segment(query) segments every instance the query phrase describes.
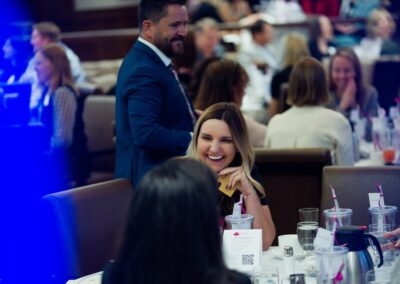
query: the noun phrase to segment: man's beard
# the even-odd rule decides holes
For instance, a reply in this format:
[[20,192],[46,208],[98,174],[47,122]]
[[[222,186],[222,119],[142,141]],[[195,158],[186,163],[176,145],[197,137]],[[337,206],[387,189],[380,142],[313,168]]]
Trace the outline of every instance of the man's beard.
[[177,37],[173,38],[170,40],[167,39],[155,40],[154,45],[156,45],[164,54],[170,58],[173,58],[182,54],[184,50],[183,41],[184,43],[184,37],[178,36]]

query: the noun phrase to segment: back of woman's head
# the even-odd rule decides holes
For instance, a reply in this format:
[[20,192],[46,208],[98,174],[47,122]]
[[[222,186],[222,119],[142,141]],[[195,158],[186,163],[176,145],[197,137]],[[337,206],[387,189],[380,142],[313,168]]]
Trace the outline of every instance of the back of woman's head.
[[189,94],[192,100],[195,101],[197,97],[201,83],[204,73],[207,68],[212,62],[220,60],[220,58],[218,57],[207,57],[209,58],[205,58],[197,63],[194,67],[191,80],[189,87]]
[[62,86],[68,86],[72,87],[74,86],[72,74],[70,64],[65,52],[63,48],[59,44],[53,43],[55,44],[50,44],[45,46],[39,50],[38,50],[45,58],[49,60],[53,67],[52,77],[50,83],[50,88],[54,91],[57,87]]
[[210,63],[204,72],[197,97],[194,103],[196,108],[203,110],[216,103],[223,102],[233,102],[240,106],[244,90],[248,81],[248,75],[242,66],[238,63],[231,60],[223,59],[221,60]]
[[299,60],[305,57],[310,55],[309,49],[305,39],[302,35],[295,33],[291,33],[286,37],[285,44],[284,58],[284,62],[283,67],[291,66],[295,65]]
[[324,69],[319,61],[311,57],[307,57],[300,60],[294,67],[291,73],[289,81],[288,98],[288,103],[297,106],[306,106],[321,105],[327,103],[329,99],[327,84],[327,80]]
[[217,201],[217,181],[213,173],[208,167],[197,161],[185,158],[171,160],[151,170],[143,179],[133,197],[125,238],[120,254],[116,261],[114,272],[115,283],[214,283],[210,280],[211,276],[218,278],[217,271],[224,268],[221,251],[221,245],[219,235]]

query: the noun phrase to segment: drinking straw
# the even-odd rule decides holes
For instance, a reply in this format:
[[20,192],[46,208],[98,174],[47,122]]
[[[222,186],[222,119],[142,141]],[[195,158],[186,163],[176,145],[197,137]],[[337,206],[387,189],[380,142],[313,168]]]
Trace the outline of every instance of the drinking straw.
[[377,184],[377,187],[379,195],[379,199],[378,204],[380,209],[382,209],[382,204],[384,201],[384,197],[382,187],[380,184]]
[[[379,193],[379,198],[378,203],[379,207],[381,210],[383,209],[382,206],[384,202],[384,197],[382,187],[380,184],[377,184],[377,189]],[[383,212],[379,212],[382,214],[378,214],[378,229],[379,231],[383,231],[384,227],[384,217]]]
[[342,227],[342,224],[341,219],[337,216],[339,216],[339,204],[336,196],[335,191],[332,185],[329,185],[331,189],[333,199],[335,207],[336,212],[336,216],[339,228],[341,225]]
[[343,279],[344,278],[342,272],[344,268],[345,265],[343,261],[339,268],[339,270],[336,275],[334,279],[333,278],[333,283],[335,284],[341,282]]
[[243,201],[243,194],[240,194],[240,198],[239,203],[241,209],[241,213],[243,214],[247,213],[246,212],[245,208],[243,204],[244,204]]
[[240,200],[236,203],[234,203],[233,214],[232,212],[233,217],[240,218],[242,209],[244,208],[242,207],[243,201],[243,196],[241,193],[240,198]]

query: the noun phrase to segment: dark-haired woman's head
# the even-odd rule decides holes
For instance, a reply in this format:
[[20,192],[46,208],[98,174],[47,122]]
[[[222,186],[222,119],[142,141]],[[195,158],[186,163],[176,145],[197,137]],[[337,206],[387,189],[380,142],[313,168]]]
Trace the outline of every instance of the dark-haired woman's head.
[[212,105],[221,102],[232,102],[239,106],[241,106],[246,86],[249,80],[247,73],[240,64],[231,60],[223,59],[221,60],[212,61],[205,70],[195,102],[195,107],[199,109],[203,110]]
[[219,234],[217,200],[217,182],[214,173],[204,164],[189,158],[179,158],[170,160],[155,168],[145,175],[133,197],[124,243],[114,269],[115,277],[124,283],[214,283],[209,281],[211,275],[217,277],[217,270],[224,269],[221,250],[221,244]]

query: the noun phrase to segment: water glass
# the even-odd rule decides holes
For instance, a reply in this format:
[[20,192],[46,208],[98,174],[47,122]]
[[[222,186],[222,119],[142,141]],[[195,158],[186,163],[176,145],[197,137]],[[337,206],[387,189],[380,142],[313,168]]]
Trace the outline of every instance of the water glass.
[[[390,225],[388,224],[372,224],[370,225],[369,226],[369,233],[375,237],[376,237],[380,244],[382,249],[384,264],[384,266],[391,266],[393,263],[395,259],[395,249],[392,249],[385,247],[385,244],[389,244],[391,239],[387,239],[383,237],[386,233],[390,232]],[[377,264],[379,261],[379,256],[378,252],[374,249],[374,253],[375,255],[374,260],[374,264]]]
[[340,208],[337,209],[328,209],[323,211],[323,214],[325,219],[325,223],[326,229],[332,231],[335,223],[337,228],[343,226],[350,226],[351,224],[352,209]]
[[385,206],[381,207],[370,207],[368,210],[370,217],[370,224],[389,224],[390,226],[388,229],[391,231],[397,228],[396,223],[396,215],[398,210],[397,206]]
[[313,245],[318,229],[318,223],[316,222],[299,222],[297,226],[297,234],[298,240],[300,245],[307,254],[308,255],[310,255],[314,249],[314,245]]
[[319,222],[319,208],[301,208],[300,210],[299,208],[299,213],[300,221],[303,222],[308,221]]
[[253,274],[252,279],[252,283],[255,284],[279,284],[279,273],[277,268],[275,267],[269,267],[265,268],[261,269],[263,270],[258,270]]
[[366,283],[369,284],[389,284],[390,282],[390,276],[391,272],[386,269],[381,269],[379,270],[373,270],[367,271],[366,276]]

